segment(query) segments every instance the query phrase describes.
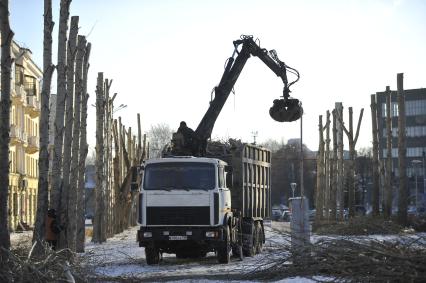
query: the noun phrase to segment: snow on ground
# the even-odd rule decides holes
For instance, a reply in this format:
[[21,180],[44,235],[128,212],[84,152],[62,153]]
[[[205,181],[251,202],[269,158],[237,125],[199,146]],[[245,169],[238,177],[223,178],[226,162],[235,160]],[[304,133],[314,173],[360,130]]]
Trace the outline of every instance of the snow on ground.
[[[163,259],[159,265],[150,266],[146,264],[144,250],[144,248],[139,246],[136,240],[136,234],[138,227],[134,227],[113,237],[102,244],[97,244],[91,243],[89,238],[86,247],[86,252],[83,256],[83,260],[90,266],[94,267],[93,272],[103,278],[126,277],[145,279],[152,278],[174,278],[179,277],[188,278],[192,277],[197,278],[208,277],[216,275],[235,275],[245,273],[254,270],[259,262],[265,261],[266,257],[273,255],[270,253],[279,246],[283,244],[287,244],[288,240],[285,236],[272,232],[271,228],[267,227],[266,232],[267,241],[263,252],[253,257],[247,257],[242,261],[236,258],[232,258],[230,264],[218,264],[214,253],[209,253],[205,258],[197,259],[177,259],[174,254],[163,254]],[[279,282],[315,282],[311,280],[299,278],[291,279]],[[280,223],[276,228],[283,230],[287,224]],[[207,280],[203,281],[198,279],[192,282],[216,282]]]

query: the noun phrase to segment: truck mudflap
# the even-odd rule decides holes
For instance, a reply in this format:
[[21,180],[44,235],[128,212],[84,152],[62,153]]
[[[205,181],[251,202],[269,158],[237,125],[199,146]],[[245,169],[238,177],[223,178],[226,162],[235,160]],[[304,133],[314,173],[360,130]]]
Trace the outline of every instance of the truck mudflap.
[[150,245],[154,242],[158,245],[168,246],[171,244],[187,241],[205,243],[205,244],[215,246],[223,241],[225,236],[224,227],[141,227],[137,232],[137,241],[139,242],[139,246],[144,247]]

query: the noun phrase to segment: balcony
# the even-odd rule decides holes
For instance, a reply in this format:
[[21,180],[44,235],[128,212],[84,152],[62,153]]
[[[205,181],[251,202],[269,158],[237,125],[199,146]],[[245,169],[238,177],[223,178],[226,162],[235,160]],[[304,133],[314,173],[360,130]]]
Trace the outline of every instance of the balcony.
[[25,151],[27,152],[25,153],[32,154],[38,152],[39,148],[39,137],[35,136],[29,136],[28,138],[28,142]]
[[27,103],[26,94],[24,86],[20,84],[15,84],[15,88],[13,89],[12,90],[12,103],[14,103],[20,105],[22,105],[21,104],[25,106]]
[[39,116],[40,114],[40,102],[37,98],[36,96],[28,96],[27,94],[26,101],[25,113],[30,115],[31,118],[35,118]]
[[15,125],[11,125],[10,128],[10,141],[11,145],[15,145],[20,144],[23,142],[22,135],[23,137],[23,134],[20,128]]

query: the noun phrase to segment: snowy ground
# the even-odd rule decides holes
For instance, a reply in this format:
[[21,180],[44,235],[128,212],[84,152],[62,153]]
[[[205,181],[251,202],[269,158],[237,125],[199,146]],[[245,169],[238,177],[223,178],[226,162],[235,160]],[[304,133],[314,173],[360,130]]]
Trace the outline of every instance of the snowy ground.
[[[138,227],[134,227],[109,239],[104,244],[94,244],[89,237],[86,243],[86,252],[79,257],[90,270],[90,274],[97,278],[96,282],[137,282],[141,281],[202,282],[220,282],[233,279],[235,275],[245,274],[258,268],[260,263],[278,256],[276,252],[279,247],[290,244],[288,235],[281,233],[275,233],[274,230],[289,231],[289,223],[281,222],[272,222],[271,227],[266,227],[266,244],[262,253],[253,257],[247,257],[242,261],[233,257],[230,264],[218,264],[214,253],[209,253],[206,258],[198,259],[177,259],[173,254],[164,254],[161,263],[155,266],[148,266],[145,261],[144,248],[139,247],[135,237]],[[415,233],[417,234],[394,235],[354,236],[349,237],[339,236],[325,236],[311,235],[311,242],[314,243],[325,238],[343,238],[355,241],[406,241],[410,243],[420,244],[424,247],[426,243],[426,233]],[[22,233],[11,233],[11,245],[30,244],[32,235],[31,231]],[[296,277],[284,279],[278,282],[303,282],[316,282],[307,278]],[[325,281],[330,278],[319,277],[314,279]],[[89,223],[87,228],[92,229]]]
[[[119,279],[136,279],[157,281],[198,282],[218,282],[232,279],[234,275],[245,273],[257,268],[257,264],[270,255],[272,251],[282,244],[288,243],[288,239],[272,232],[268,226],[266,233],[267,241],[264,251],[260,254],[250,258],[248,257],[242,261],[233,257],[230,264],[218,264],[214,253],[209,253],[206,258],[198,259],[177,259],[174,254],[164,254],[163,259],[158,266],[148,266],[145,261],[144,248],[139,247],[136,241],[136,232],[139,227],[134,227],[110,239],[106,243],[100,244],[92,244],[89,238],[86,247],[86,252],[83,258],[90,266],[94,267],[93,272],[99,277],[106,281]],[[313,280],[297,277],[283,280],[279,282],[314,282]],[[272,225],[274,229],[288,230],[290,224],[286,223],[274,223]]]

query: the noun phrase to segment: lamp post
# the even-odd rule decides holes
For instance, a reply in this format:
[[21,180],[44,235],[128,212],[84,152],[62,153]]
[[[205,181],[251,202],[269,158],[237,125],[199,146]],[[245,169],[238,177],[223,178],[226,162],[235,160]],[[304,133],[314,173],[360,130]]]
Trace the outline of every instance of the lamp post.
[[422,161],[420,160],[412,160],[413,168],[415,171],[415,200],[416,214],[418,210],[418,184],[417,180],[418,174],[418,164],[422,163]]

